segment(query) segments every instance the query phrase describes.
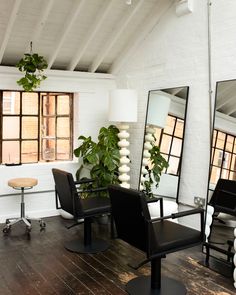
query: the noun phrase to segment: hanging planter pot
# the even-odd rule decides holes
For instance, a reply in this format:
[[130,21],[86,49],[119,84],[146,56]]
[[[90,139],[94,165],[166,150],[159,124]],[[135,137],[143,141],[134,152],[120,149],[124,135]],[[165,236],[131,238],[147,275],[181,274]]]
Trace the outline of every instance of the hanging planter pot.
[[41,82],[47,78],[43,73],[45,69],[46,69],[48,65],[47,62],[44,58],[44,57],[32,52],[32,42],[30,43],[31,49],[30,53],[26,53],[22,59],[18,62],[16,66],[19,70],[25,74],[25,76],[18,80],[17,83],[18,85],[22,86],[25,91],[32,91],[39,87]]

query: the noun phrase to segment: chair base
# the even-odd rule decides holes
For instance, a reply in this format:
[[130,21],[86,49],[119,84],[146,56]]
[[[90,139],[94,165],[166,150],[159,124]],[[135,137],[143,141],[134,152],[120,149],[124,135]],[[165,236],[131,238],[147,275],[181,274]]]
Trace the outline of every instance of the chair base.
[[102,252],[108,249],[109,245],[106,241],[99,239],[95,239],[97,240],[93,240],[91,244],[86,246],[79,240],[75,240],[65,243],[64,247],[68,250],[72,252],[84,254],[93,254],[97,253]]
[[149,276],[142,276],[133,279],[127,283],[126,288],[126,292],[127,290],[128,294],[135,295],[183,295],[187,294],[187,291],[184,285],[180,282],[176,280],[170,278],[164,277],[161,278],[161,289],[151,289],[151,277]]

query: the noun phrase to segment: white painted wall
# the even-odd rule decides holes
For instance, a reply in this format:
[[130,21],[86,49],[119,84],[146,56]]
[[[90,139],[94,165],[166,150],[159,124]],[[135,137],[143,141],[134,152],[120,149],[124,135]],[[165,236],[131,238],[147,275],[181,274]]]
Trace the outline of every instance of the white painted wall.
[[[143,132],[147,98],[149,90],[160,89],[182,86],[190,86],[185,139],[185,144],[183,152],[183,161],[179,200],[185,204],[193,205],[194,196],[206,197],[208,182],[208,176],[210,149],[209,122],[208,50],[207,25],[207,0],[194,0],[194,12],[177,18],[174,5],[169,10],[162,18],[157,26],[150,32],[148,37],[144,40],[119,74],[119,81],[120,85],[138,89],[139,93],[139,122],[132,129],[131,137],[132,141],[131,150],[135,157],[132,161],[132,167],[134,175],[132,185],[136,188],[138,179]],[[225,80],[236,79],[236,20],[235,16],[236,6],[236,0],[213,0],[211,7],[211,22],[212,34],[211,38],[212,58],[212,96],[214,101],[216,82]]]
[[[91,135],[95,141],[100,127],[108,125],[107,117],[108,107],[108,96],[109,90],[115,88],[115,83],[113,75],[65,72],[61,71],[48,71],[47,75],[48,79],[43,82],[39,91],[66,91],[75,93],[74,100],[74,148],[78,145],[77,139],[79,135]],[[20,166],[7,167],[4,165],[0,165],[0,222],[4,222],[7,217],[16,216],[20,214],[20,199],[19,192],[7,186],[7,181],[12,178],[21,177],[34,177],[38,179],[38,185],[28,192],[25,199],[26,205],[26,212],[31,216],[40,217],[50,216],[58,214],[55,206],[54,189],[54,183],[51,172],[53,167],[70,171],[74,174],[78,167],[77,158],[73,162],[68,162],[41,163],[37,164],[24,164]],[[20,89],[15,82],[20,76],[15,68],[0,67],[0,89],[17,90]]]
[[188,105],[188,110],[186,126],[184,152],[180,192],[179,198],[181,202],[192,205],[194,196],[206,196],[208,176],[209,154],[209,122],[208,75],[207,34],[207,8],[205,0],[197,0],[194,4],[194,12],[178,18],[175,13],[175,6],[172,6],[156,27],[151,31],[149,35],[136,51],[120,74],[120,78],[121,84],[127,77],[127,85],[131,88],[136,88],[139,92],[139,122],[132,129],[131,139],[133,144],[131,146],[132,154],[137,156],[132,159],[132,167],[134,175],[132,185],[136,188],[138,179],[144,123],[147,98],[149,90],[186,86],[190,86]]

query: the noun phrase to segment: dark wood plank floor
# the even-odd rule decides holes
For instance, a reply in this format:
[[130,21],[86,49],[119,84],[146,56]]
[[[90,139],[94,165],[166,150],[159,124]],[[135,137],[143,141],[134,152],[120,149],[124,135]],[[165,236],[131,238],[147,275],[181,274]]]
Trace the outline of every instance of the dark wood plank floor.
[[[112,240],[110,249],[103,253],[92,255],[80,255],[68,252],[63,246],[64,242],[74,238],[82,237],[83,231],[83,225],[67,230],[64,226],[70,222],[59,217],[46,218],[47,227],[44,232],[40,232],[38,223],[34,224],[30,236],[26,236],[23,224],[16,225],[8,236],[1,235],[0,244],[0,295],[16,294],[19,295],[24,294],[28,294],[32,295],[37,294],[45,295],[50,294],[81,294],[85,295],[90,294],[103,295],[112,294],[119,295],[126,294],[125,290],[125,285],[128,281],[136,276],[151,273],[148,264],[136,271],[127,265],[128,262],[136,262],[144,258],[143,254],[119,240]],[[203,259],[203,255],[200,248],[194,248],[168,255],[163,261],[163,274],[184,281],[188,290],[188,295],[219,295],[236,294],[236,290],[233,287],[233,280],[224,277],[200,265],[198,261]],[[94,234],[108,236],[108,226],[104,225],[98,225],[93,223]]]

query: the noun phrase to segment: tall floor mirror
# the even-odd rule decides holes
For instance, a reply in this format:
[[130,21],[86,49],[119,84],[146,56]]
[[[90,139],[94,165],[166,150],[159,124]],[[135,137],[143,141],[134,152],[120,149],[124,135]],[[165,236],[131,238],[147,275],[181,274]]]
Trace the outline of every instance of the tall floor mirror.
[[[143,150],[139,184],[142,191],[152,196],[160,196],[164,197],[164,215],[177,210],[178,194],[178,189],[181,172],[181,166],[182,152],[184,143],[185,117],[186,119],[187,106],[189,87],[185,86],[186,87],[180,87],[149,91],[146,117],[144,135]],[[158,216],[160,213],[153,203],[149,207],[152,216]]]
[[228,277],[233,277],[234,261],[233,263],[234,249],[234,230],[236,226],[236,80],[222,81],[217,83],[216,90],[215,110],[212,141],[209,179],[208,202],[211,206],[213,214],[212,224],[210,224],[207,250],[206,263],[212,269]]

